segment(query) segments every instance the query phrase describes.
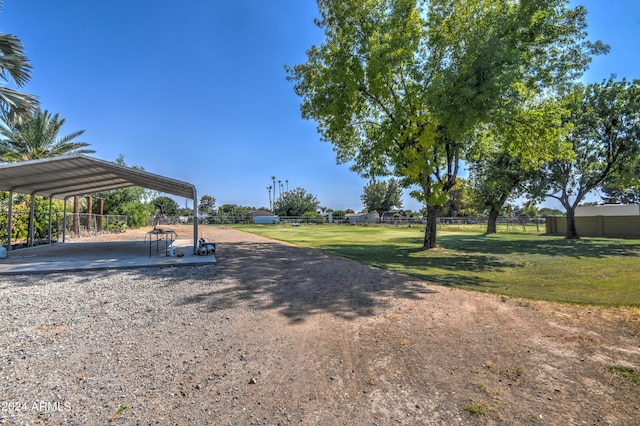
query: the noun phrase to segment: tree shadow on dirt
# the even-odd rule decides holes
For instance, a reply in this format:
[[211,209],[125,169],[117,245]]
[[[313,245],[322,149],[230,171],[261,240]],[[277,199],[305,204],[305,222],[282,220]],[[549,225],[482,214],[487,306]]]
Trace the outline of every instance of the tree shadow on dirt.
[[221,248],[215,273],[212,278],[215,282],[207,291],[181,298],[175,303],[179,305],[194,304],[203,304],[207,310],[212,311],[242,306],[252,309],[274,310],[287,317],[292,322],[300,322],[312,314],[327,313],[347,319],[374,315],[376,310],[389,307],[392,299],[403,298],[414,300],[421,299],[434,291],[428,289],[419,281],[403,275],[390,273],[343,258],[329,255],[321,251],[272,243],[230,243]]

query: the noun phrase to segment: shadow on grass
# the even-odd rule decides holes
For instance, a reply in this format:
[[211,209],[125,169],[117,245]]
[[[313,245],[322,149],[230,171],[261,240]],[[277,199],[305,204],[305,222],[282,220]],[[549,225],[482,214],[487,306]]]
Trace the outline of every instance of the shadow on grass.
[[502,260],[497,256],[477,253],[460,255],[455,253],[445,252],[430,252],[415,248],[402,248],[385,245],[374,245],[370,244],[362,245],[353,244],[349,245],[332,246],[321,249],[327,252],[352,259],[378,267],[385,267],[385,265],[402,265],[409,269],[415,269],[435,268],[456,271],[482,272],[507,267],[517,266],[518,264]]
[[[438,241],[438,248],[434,250],[424,250],[420,247],[423,240],[413,237],[389,239],[389,244],[343,244],[322,247],[326,251],[378,267],[411,275],[434,284],[492,291],[505,284],[492,279],[495,275],[541,262],[545,259],[564,257],[570,262],[580,259],[583,263],[586,259],[640,257],[640,240],[627,240],[587,238],[576,241],[544,236],[495,235],[473,234],[454,234],[441,236]],[[531,256],[541,256],[531,263]]]
[[[534,255],[559,256],[578,258],[597,258],[619,256],[627,256],[640,257],[640,239],[586,238],[578,240],[568,240],[562,237],[537,235],[499,234],[463,234],[438,235],[438,248],[464,253],[482,253],[488,255],[497,255],[501,256],[523,254]],[[388,241],[392,244],[397,244],[403,246],[415,246],[417,250],[421,252],[422,238],[398,238]]]
[[336,255],[346,257],[373,266],[380,268],[411,275],[434,284],[449,286],[477,287],[491,285],[487,279],[478,275],[483,273],[503,271],[508,268],[521,267],[519,263],[506,261],[496,256],[475,253],[461,255],[447,251],[439,251],[429,252],[416,248],[400,247],[366,244],[361,245],[353,244],[348,245],[344,245],[323,247],[323,250]]
[[[272,243],[228,243],[219,249],[217,266],[207,270],[213,275],[207,278],[212,285],[202,286],[206,291],[177,299],[177,305],[202,304],[208,312],[242,306],[252,309],[274,310],[285,316],[293,323],[299,323],[309,316],[319,313],[327,313],[347,319],[375,315],[377,309],[389,307],[393,299],[403,298],[414,300],[421,299],[433,291],[426,288],[417,280],[404,275],[390,274],[347,259],[328,255],[321,251]],[[166,277],[161,280],[164,285],[181,285]]]

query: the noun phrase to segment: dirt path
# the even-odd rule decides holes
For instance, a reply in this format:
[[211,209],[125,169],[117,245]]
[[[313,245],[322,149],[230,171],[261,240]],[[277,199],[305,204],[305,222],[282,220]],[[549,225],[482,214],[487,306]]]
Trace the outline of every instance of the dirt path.
[[[0,279],[0,377],[0,424],[171,424],[254,425],[521,424],[600,424],[631,425],[640,423],[640,394],[638,386],[608,370],[611,365],[640,369],[640,318],[637,310],[610,310],[509,299],[432,285],[308,249],[283,244],[230,229],[203,227],[201,234],[218,245],[216,266],[9,277]],[[33,402],[46,402],[59,410],[34,410]],[[9,404],[23,403],[18,410],[9,411]]]

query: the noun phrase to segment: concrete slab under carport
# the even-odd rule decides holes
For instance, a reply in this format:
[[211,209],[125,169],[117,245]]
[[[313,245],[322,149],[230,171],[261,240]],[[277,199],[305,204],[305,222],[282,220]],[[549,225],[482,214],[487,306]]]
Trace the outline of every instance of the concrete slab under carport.
[[44,273],[83,271],[105,269],[124,269],[128,268],[207,265],[216,263],[215,255],[208,255],[202,256],[193,254],[193,244],[191,240],[185,239],[179,239],[174,242],[176,253],[184,253],[183,257],[165,255],[165,249],[161,246],[157,249],[155,241],[150,251],[149,241],[126,241],[90,242],[76,241],[39,246],[11,251],[9,257],[0,259],[0,275]]

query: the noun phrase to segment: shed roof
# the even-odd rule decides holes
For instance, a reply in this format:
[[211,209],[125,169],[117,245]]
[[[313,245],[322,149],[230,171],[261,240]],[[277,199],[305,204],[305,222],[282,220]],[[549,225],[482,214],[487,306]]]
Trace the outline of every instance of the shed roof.
[[141,170],[123,166],[81,154],[72,155],[0,165],[0,190],[28,194],[32,194],[61,199],[71,196],[88,195],[97,192],[133,186],[138,186],[190,199],[196,200],[196,189],[192,184],[158,175]]

